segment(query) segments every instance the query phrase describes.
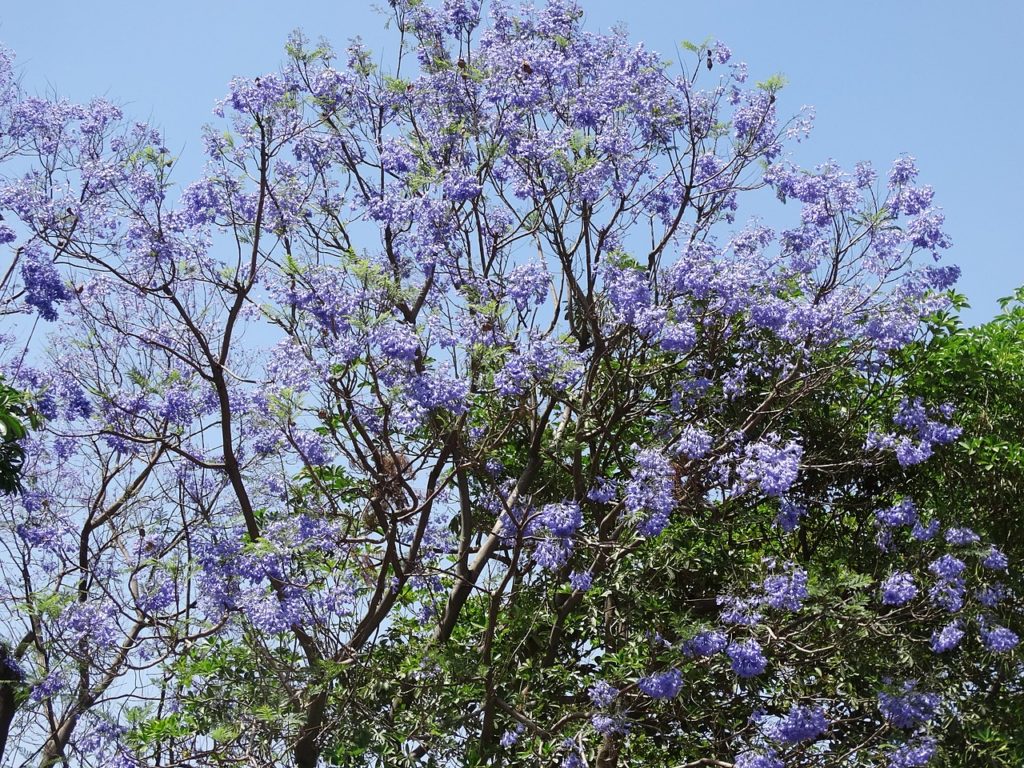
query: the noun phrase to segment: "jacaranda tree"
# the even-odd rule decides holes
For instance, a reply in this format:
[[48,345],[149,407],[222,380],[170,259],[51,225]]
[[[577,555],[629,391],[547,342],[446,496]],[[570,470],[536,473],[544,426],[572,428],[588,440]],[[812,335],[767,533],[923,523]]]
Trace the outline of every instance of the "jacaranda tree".
[[670,64],[620,33],[591,34],[572,0],[534,9],[452,0],[435,9],[415,0],[392,0],[397,59],[389,70],[357,42],[340,54],[293,34],[281,71],[234,80],[203,140],[208,162],[202,178],[172,188],[170,141],[102,99],[81,105],[23,94],[8,56],[0,68],[0,238],[11,260],[2,296],[11,319],[4,372],[43,420],[24,439],[23,492],[1,498],[4,761],[17,766],[730,766],[743,767],[963,765],[942,739],[964,712],[996,711],[1020,682],[1008,557],[971,528],[971,513],[913,497],[903,475],[959,436],[953,409],[915,394],[900,351],[928,335],[927,319],[947,307],[957,268],[934,263],[950,241],[909,156],[878,178],[870,166],[796,168],[786,150],[809,129],[809,114],[778,115],[779,77],[753,84],[722,42],[688,46],[687,60]]

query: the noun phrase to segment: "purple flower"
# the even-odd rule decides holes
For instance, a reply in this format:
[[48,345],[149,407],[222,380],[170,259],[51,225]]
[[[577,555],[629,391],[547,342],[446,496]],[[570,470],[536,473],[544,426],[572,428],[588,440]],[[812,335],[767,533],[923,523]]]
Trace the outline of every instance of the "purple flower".
[[593,581],[593,575],[589,570],[581,572],[574,571],[570,573],[569,579],[571,587],[575,590],[580,591],[586,591],[590,589]]
[[406,143],[393,138],[384,140],[380,154],[380,160],[384,170],[397,175],[405,174],[415,170],[418,166],[418,161],[415,155]]
[[941,702],[941,698],[937,694],[917,691],[915,681],[909,681],[904,684],[904,694],[891,694],[883,692],[879,694],[879,708],[885,718],[895,726],[904,729],[914,728],[920,724],[929,722],[935,715]]
[[897,572],[888,577],[882,584],[882,604],[897,606],[903,605],[916,597],[918,593],[918,589],[914,583],[913,577],[909,573]]
[[800,520],[806,515],[806,508],[789,501],[784,500],[780,503],[780,507],[775,520],[776,524],[786,533],[792,533],[798,528]]
[[[913,400],[903,400],[893,421],[899,426],[915,433],[914,439],[908,436],[901,437],[896,443],[897,458],[901,466],[905,467],[920,463],[932,455],[934,446],[952,443],[962,432],[961,428],[947,424],[931,417],[924,406],[921,397]],[[949,418],[951,410],[939,408],[939,415],[943,418]]]
[[480,23],[480,0],[444,0],[444,13],[452,30],[457,34],[471,30]]
[[952,241],[943,228],[945,222],[943,213],[929,210],[921,213],[909,221],[906,228],[907,233],[914,247],[931,251],[938,259],[938,250],[952,247]]
[[977,590],[976,596],[980,603],[985,606],[991,608],[996,606],[1006,598],[1006,589],[1004,585],[1000,583],[995,583]]
[[716,630],[699,633],[691,639],[685,642],[682,648],[684,655],[691,657],[705,657],[715,655],[726,648],[728,640],[725,634]]
[[495,386],[500,395],[507,397],[522,395],[533,382],[533,374],[525,357],[513,353],[506,361],[504,366],[495,376]]
[[642,678],[637,683],[639,689],[648,696],[655,699],[670,699],[677,696],[682,686],[682,677],[680,671],[672,669],[666,672]]
[[90,718],[92,727],[80,736],[77,745],[79,750],[96,758],[98,763],[113,768],[141,768],[141,764],[128,752],[121,740],[128,729],[124,726],[93,713]]
[[416,404],[428,411],[444,409],[455,415],[459,415],[466,411],[468,404],[469,386],[466,380],[451,378],[440,373],[423,373],[412,380],[407,392]]
[[666,310],[652,306],[652,294],[648,280],[639,269],[606,266],[603,271],[606,296],[611,306],[616,323],[634,327],[646,339],[653,339],[663,330]]
[[692,460],[703,458],[710,450],[712,446],[712,434],[701,428],[692,425],[688,425],[681,430],[675,449],[676,453],[684,456]]
[[157,409],[157,415],[166,420],[171,424],[184,426],[189,423],[196,412],[190,392],[184,386],[174,386],[165,393],[163,403]]
[[937,533],[939,529],[939,524],[937,520],[933,519],[923,526],[920,520],[913,524],[911,534],[912,538],[918,541],[927,541],[933,538]]
[[36,308],[41,318],[48,321],[56,320],[58,315],[54,304],[70,299],[69,292],[51,259],[45,257],[40,246],[34,242],[24,247],[21,262],[21,271],[25,290],[24,299],[27,304]]
[[806,569],[794,568],[790,573],[772,575],[766,578],[762,586],[765,603],[776,609],[794,611],[800,610],[808,594],[807,586],[808,576]]
[[761,646],[756,640],[751,639],[740,642],[733,642],[727,647],[726,652],[730,659],[732,669],[740,678],[747,678],[754,677],[763,673],[767,666],[767,661],[763,654]]
[[925,737],[915,741],[902,744],[888,754],[888,768],[922,768],[927,765],[935,754],[937,745],[936,740],[931,737]]
[[994,626],[992,627],[983,629],[981,634],[983,643],[988,650],[998,653],[1002,653],[1009,652],[1018,645],[1019,641],[1018,635],[1012,631],[1002,626]]
[[476,177],[453,171],[445,180],[442,187],[445,198],[456,203],[464,202],[477,197],[481,194],[482,188]]
[[932,601],[949,611],[955,612],[964,606],[964,581],[963,572],[967,566],[964,562],[950,555],[943,555],[931,562],[927,568],[935,575],[936,582],[929,591]]
[[930,207],[934,194],[933,189],[929,186],[918,187],[906,186],[890,199],[890,207],[893,213],[902,213],[906,215],[918,215]]
[[531,558],[546,570],[555,570],[564,564],[574,548],[573,538],[582,524],[582,515],[579,505],[573,501],[559,504],[548,504],[529,520],[524,531],[527,535],[538,539]]
[[495,376],[495,386],[501,395],[508,396],[522,395],[533,383],[548,383],[558,391],[564,391],[578,381],[582,373],[579,356],[573,353],[565,344],[532,334],[526,349],[512,352],[507,358],[504,366]]
[[962,577],[951,580],[942,580],[933,585],[929,590],[929,596],[933,603],[954,614],[962,608],[965,594],[965,590]]
[[917,521],[917,512],[914,504],[910,499],[906,499],[889,508],[875,511],[875,515],[876,523],[883,527],[890,528],[914,525]]
[[963,639],[965,633],[961,627],[961,622],[958,620],[950,623],[941,629],[933,633],[931,641],[931,647],[934,653],[944,653],[957,647]]
[[579,751],[571,739],[565,739],[562,744],[563,749],[569,750],[561,763],[561,768],[587,768],[586,764],[580,755]]
[[175,598],[175,584],[166,574],[160,573],[154,577],[138,596],[136,603],[140,610],[152,614],[162,611],[172,604]]
[[[60,552],[65,543],[64,536],[68,533],[64,528],[53,525],[42,525],[32,526],[20,523],[14,530],[29,546],[55,554]],[[22,495],[22,504],[29,510],[30,505],[25,503],[26,498],[31,499],[31,491]]]
[[666,351],[681,354],[686,354],[694,348],[696,341],[696,331],[691,323],[676,322],[665,325],[661,332],[660,347]]
[[819,707],[800,706],[794,705],[786,716],[773,725],[770,730],[771,735],[775,740],[789,744],[793,744],[814,739],[819,736],[827,730],[828,724],[823,710]]
[[955,546],[966,546],[980,542],[980,537],[973,531],[969,528],[963,527],[953,527],[946,530],[945,538],[948,543]]
[[324,466],[329,464],[334,460],[330,442],[323,436],[315,432],[295,431],[292,436],[296,447],[304,461],[312,466]]
[[223,102],[223,106],[229,103],[234,110],[244,113],[257,114],[270,111],[282,100],[286,93],[288,86],[281,76],[276,73],[270,73],[250,80],[246,78],[233,78],[229,84],[230,96]]
[[889,176],[889,186],[892,188],[910,183],[917,177],[918,172],[915,163],[915,158],[911,156],[907,155],[897,159],[893,162]]
[[746,600],[730,596],[719,596],[718,603],[724,607],[721,616],[721,621],[726,624],[733,624],[745,626],[751,626],[761,621],[764,615],[756,610],[762,603],[761,599]]
[[591,700],[596,707],[603,708],[608,708],[619,694],[619,690],[603,680],[599,680],[589,689],[588,693]]
[[854,176],[855,182],[857,187],[862,189],[871,187],[877,179],[877,173],[869,162],[860,162],[855,165]]
[[897,459],[901,467],[907,467],[922,463],[932,456],[933,449],[931,444],[915,442],[908,437],[903,436],[897,441],[895,450]]
[[579,505],[574,502],[557,504],[549,504],[543,507],[535,519],[535,528],[543,528],[559,538],[567,538],[573,536],[582,524],[582,517]]
[[505,287],[507,295],[512,300],[519,311],[526,311],[532,303],[541,304],[547,296],[551,281],[550,275],[543,264],[531,263],[515,267],[508,275],[505,281]]
[[994,546],[991,546],[982,561],[982,565],[987,569],[999,571],[1006,571],[1008,567],[1008,558],[1004,553]]
[[29,695],[29,699],[30,703],[35,704],[56,694],[63,690],[66,686],[68,681],[65,675],[58,670],[51,670],[45,678],[34,686]]
[[770,433],[762,441],[747,445],[744,450],[744,458],[736,470],[743,484],[747,487],[758,485],[767,496],[778,497],[787,492],[796,480],[798,473],[803,450],[799,443],[791,441],[783,445],[778,435]]
[[73,641],[87,640],[102,648],[109,648],[117,644],[123,637],[116,620],[117,609],[112,603],[106,602],[81,603],[76,602],[67,607],[61,617],[61,624],[70,634]]
[[8,654],[3,654],[0,660],[0,674],[3,674],[3,680],[21,682],[25,680],[26,675],[24,670],[16,658]]
[[942,581],[953,581],[959,579],[966,567],[965,563],[961,560],[948,554],[946,554],[936,559],[929,564],[928,569],[936,578]]
[[229,212],[231,205],[231,197],[218,181],[210,178],[205,178],[191,183],[183,191],[181,197],[181,213],[185,222],[190,226],[201,227],[215,222],[219,217],[223,217]]
[[606,504],[614,498],[616,493],[616,488],[613,483],[604,478],[597,478],[592,487],[587,494],[588,499],[600,504]]
[[414,362],[420,347],[419,339],[410,327],[403,323],[390,323],[378,329],[375,335],[376,342],[384,355],[392,359],[404,362]]
[[573,545],[572,540],[545,538],[537,543],[531,555],[532,560],[546,570],[553,571],[558,569],[565,563],[572,551]]
[[587,493],[587,498],[598,504],[606,504],[615,498],[615,484],[602,477],[598,477],[594,482],[593,486]]
[[591,716],[591,724],[597,732],[606,735],[623,734],[628,733],[629,729],[626,723],[619,717],[615,717],[601,713]]
[[674,469],[665,455],[658,450],[648,449],[639,452],[636,456],[636,467],[626,489],[625,502],[626,509],[635,517],[641,519],[636,528],[641,535],[650,537],[658,535],[664,529],[675,506],[674,489],[675,474]]
[[500,746],[507,748],[515,746],[517,744],[525,730],[525,726],[519,722],[514,729],[506,730],[502,735],[499,741]]

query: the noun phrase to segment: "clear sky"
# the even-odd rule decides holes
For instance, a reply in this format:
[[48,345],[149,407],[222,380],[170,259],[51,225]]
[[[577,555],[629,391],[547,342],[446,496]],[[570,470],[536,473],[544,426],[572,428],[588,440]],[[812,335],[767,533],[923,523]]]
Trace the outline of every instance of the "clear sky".
[[[634,38],[670,57],[681,40],[721,39],[732,48],[735,58],[746,61],[755,80],[780,71],[790,81],[780,100],[783,112],[811,103],[817,110],[816,128],[810,140],[800,147],[795,159],[808,166],[831,157],[848,166],[865,159],[884,169],[898,153],[911,153],[918,159],[922,181],[934,185],[955,245],[949,257],[964,270],[959,289],[971,299],[970,322],[984,321],[997,310],[996,300],[1024,282],[1024,260],[1016,237],[1024,219],[1024,193],[1018,156],[1023,114],[1021,78],[1024,74],[1024,3],[1019,0],[774,0],[688,0],[644,2],[581,0],[591,29],[602,30],[624,21]],[[164,128],[171,151],[182,151],[178,182],[187,182],[200,166],[199,125],[210,120],[213,102],[224,95],[230,77],[271,71],[283,60],[283,43],[289,30],[300,27],[313,39],[322,35],[340,47],[356,34],[375,50],[395,42],[371,4],[336,0],[178,0],[172,4],[129,0],[8,0],[0,14],[0,41],[16,52],[25,87],[36,92],[54,91],[79,101],[100,94],[124,106],[131,117],[150,120]]]

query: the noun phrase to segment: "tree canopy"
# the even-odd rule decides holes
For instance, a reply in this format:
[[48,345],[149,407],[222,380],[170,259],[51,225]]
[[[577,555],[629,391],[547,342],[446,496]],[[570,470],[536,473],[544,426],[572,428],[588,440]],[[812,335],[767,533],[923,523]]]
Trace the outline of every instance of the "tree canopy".
[[356,40],[342,51],[293,33],[280,71],[236,79],[203,136],[203,176],[174,187],[172,141],[103,98],[82,105],[23,93],[10,54],[0,56],[0,242],[12,258],[1,293],[12,327],[47,329],[8,337],[2,370],[38,419],[15,443],[24,456],[20,492],[0,498],[2,656],[0,743],[11,766],[631,766],[769,768],[848,766],[1019,765],[1022,758],[1014,513],[1020,470],[1020,305],[978,330],[959,327],[942,215],[908,155],[880,175],[870,165],[797,167],[788,150],[810,130],[810,113],[779,114],[781,76],[754,82],[722,41],[687,44],[685,58],[669,63],[625,34],[588,32],[575,2],[554,0],[541,8],[392,0],[389,11],[399,54],[389,69]]

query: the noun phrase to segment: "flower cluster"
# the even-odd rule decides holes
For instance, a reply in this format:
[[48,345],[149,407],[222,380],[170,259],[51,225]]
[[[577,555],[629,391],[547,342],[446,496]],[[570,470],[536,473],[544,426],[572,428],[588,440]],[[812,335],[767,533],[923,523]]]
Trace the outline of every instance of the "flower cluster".
[[523,533],[537,540],[532,555],[533,560],[546,570],[555,570],[564,564],[573,550],[575,542],[574,538],[583,523],[582,513],[578,504],[574,502],[546,505],[528,520]]
[[657,674],[642,678],[638,681],[637,686],[645,695],[655,699],[671,699],[678,695],[682,687],[682,677],[680,672],[674,668],[663,673]]
[[941,703],[941,698],[936,694],[916,690],[916,681],[908,681],[904,683],[902,692],[892,694],[884,692],[879,694],[879,709],[887,721],[891,722],[895,727],[905,729],[912,729],[923,723],[931,721],[935,716]]
[[828,729],[828,723],[823,710],[819,707],[814,707],[794,705],[786,716],[771,725],[769,729],[772,737],[781,743],[793,744],[816,739]]
[[794,567],[787,573],[774,574],[767,577],[763,584],[763,600],[766,605],[779,610],[796,611],[803,607],[803,602],[808,596],[807,584],[809,575],[805,569]]
[[882,584],[882,601],[884,605],[901,606],[914,599],[918,594],[918,589],[911,574],[904,572],[897,572],[888,577]]
[[1019,638],[1017,634],[1007,628],[999,626],[988,627],[983,629],[981,635],[983,643],[988,650],[998,653],[1005,653],[1010,651],[1016,647],[1019,643]]
[[763,654],[761,646],[756,640],[749,640],[730,643],[726,650],[731,662],[732,669],[740,678],[748,678],[757,676],[763,673],[767,666],[767,661]]
[[703,657],[712,656],[724,650],[728,644],[728,640],[725,634],[716,630],[701,632],[683,643],[683,655],[694,657]]
[[625,501],[626,508],[637,521],[637,530],[641,535],[650,537],[656,536],[664,530],[676,505],[674,495],[675,471],[669,459],[660,451],[653,449],[644,449],[636,455],[636,468],[626,488]]
[[922,768],[928,764],[934,756],[937,750],[937,741],[932,737],[923,737],[918,739],[901,744],[887,755],[888,759],[888,768]]
[[33,242],[23,249],[21,260],[21,272],[25,288],[25,302],[36,309],[43,320],[55,321],[58,316],[55,305],[68,300],[71,297],[63,279],[54,265],[52,259],[47,257],[39,243]]
[[757,486],[766,496],[778,497],[787,492],[797,479],[803,450],[799,442],[793,441],[783,444],[779,435],[772,434],[759,441],[745,446],[742,459],[737,468],[741,490]]
[[588,692],[590,699],[596,707],[603,708],[607,708],[615,700],[620,691],[605,681],[601,680],[592,685]]
[[944,653],[957,647],[962,640],[965,634],[960,621],[956,620],[946,625],[932,634],[931,647],[934,652],[939,653]]
[[518,311],[525,311],[533,304],[539,304],[544,301],[550,288],[551,278],[546,268],[542,264],[531,263],[515,267],[507,276],[506,288],[507,296],[513,301]]
[[867,443],[868,449],[894,449],[898,461],[901,466],[906,467],[921,463],[931,456],[936,446],[949,444],[957,439],[962,432],[961,428],[939,420],[935,416],[948,420],[954,415],[951,406],[945,405],[939,408],[937,414],[930,414],[920,398],[903,401],[894,419],[895,424],[907,433],[900,436],[890,433],[881,434],[875,433],[870,434]]
[[651,289],[646,277],[638,269],[606,266],[603,273],[607,295],[616,323],[633,327],[643,338],[651,340],[660,335],[665,321],[665,309],[654,306]]
[[966,566],[963,561],[946,553],[929,564],[928,569],[936,579],[929,591],[929,595],[933,602],[951,612],[959,611],[963,604],[965,589],[963,574]]

